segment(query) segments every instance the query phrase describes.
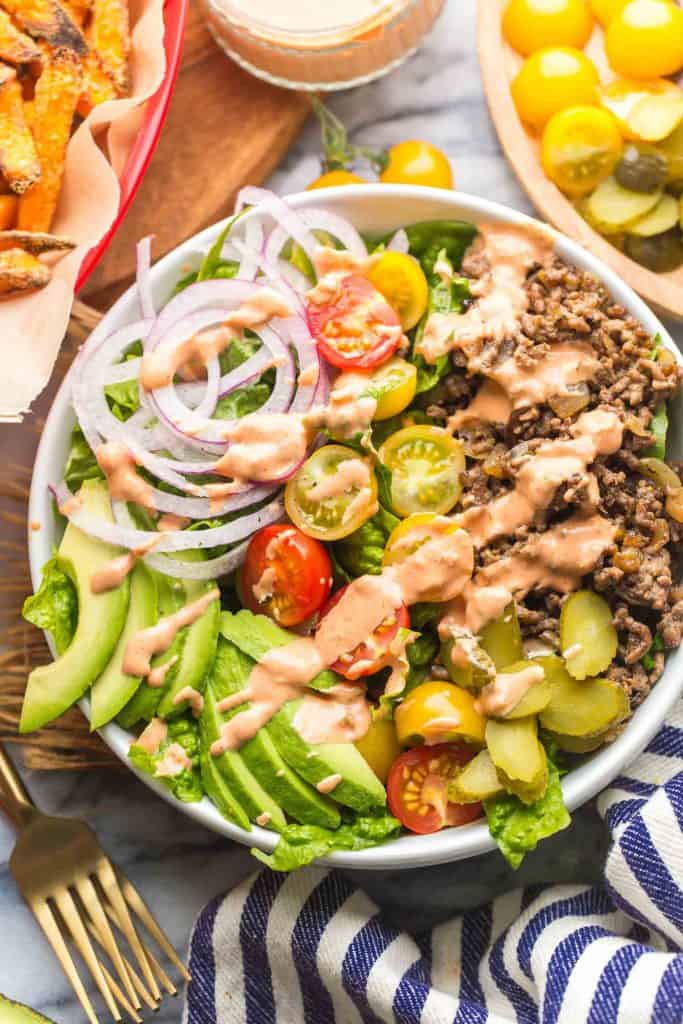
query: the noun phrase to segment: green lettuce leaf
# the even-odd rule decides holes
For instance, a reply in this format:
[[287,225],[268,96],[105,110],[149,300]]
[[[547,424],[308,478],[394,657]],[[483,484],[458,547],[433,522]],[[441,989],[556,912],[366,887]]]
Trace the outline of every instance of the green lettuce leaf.
[[[455,277],[450,283],[432,274],[427,312],[416,330],[415,340],[416,344],[421,338],[429,316],[433,313],[447,314],[453,312],[463,312],[467,300],[472,296],[467,278]],[[429,363],[419,354],[412,354],[411,359],[417,369],[416,395],[431,390],[447,374],[450,368],[449,355],[439,356],[434,364]],[[451,270],[455,265],[444,249],[437,254],[443,262],[451,264]]]
[[565,806],[560,781],[560,772],[557,765],[548,757],[549,776],[548,785],[544,796],[531,805],[525,805],[516,796],[508,794],[484,801],[484,806],[491,834],[508,863],[515,869],[519,867],[526,853],[536,848],[539,841],[561,831],[570,824],[570,816]]
[[656,409],[650,424],[649,429],[654,438],[653,445],[643,452],[643,456],[657,458],[663,460],[666,454],[666,445],[668,429],[668,416],[667,405],[664,401]]
[[664,643],[660,634],[656,633],[650,647],[646,653],[642,658],[642,664],[646,671],[651,672],[655,667],[655,660],[654,655],[664,649]]
[[104,479],[104,476],[98,465],[94,455],[78,425],[76,425],[72,431],[70,446],[66,461],[64,473],[64,479],[70,490],[74,493],[78,491],[85,480],[96,479]]
[[140,404],[138,380],[127,381],[110,384],[105,386],[104,390],[113,415],[123,422],[136,412]]
[[69,576],[60,568],[56,553],[43,567],[40,587],[37,593],[25,599],[22,611],[23,617],[29,622],[40,628],[48,631],[52,634],[57,651],[60,655],[68,648],[76,629],[78,618],[78,602],[75,588]]
[[256,858],[274,870],[283,872],[295,870],[336,850],[359,850],[378,845],[397,836],[400,831],[400,822],[391,815],[385,814],[378,816],[358,816],[342,825],[335,831],[312,825],[289,825],[281,835],[277,846],[272,854],[266,854],[254,848],[251,852]]
[[360,528],[342,540],[331,545],[337,562],[345,574],[353,578],[368,574],[380,574],[382,566],[382,558],[388,537],[400,520],[381,506],[378,513],[365,522]]
[[[129,750],[129,758],[138,770],[149,775],[169,789],[176,798],[183,802],[196,802],[202,799],[204,792],[199,766],[199,729],[197,721],[188,715],[175,719],[167,724],[168,732],[165,740],[161,745],[157,753],[152,754],[133,742]],[[193,764],[192,769],[184,769],[175,776],[158,776],[157,768],[169,746],[174,743],[180,744],[191,759]]]
[[434,279],[434,265],[442,251],[455,269],[461,266],[465,252],[477,234],[476,226],[471,223],[453,220],[444,220],[440,221],[426,221],[406,227],[410,253],[418,259],[431,283]]

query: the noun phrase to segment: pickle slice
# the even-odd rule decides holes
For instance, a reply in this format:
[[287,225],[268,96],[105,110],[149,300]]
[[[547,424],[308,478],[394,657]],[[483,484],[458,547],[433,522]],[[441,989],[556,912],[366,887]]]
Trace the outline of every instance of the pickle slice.
[[508,792],[515,795],[525,804],[533,804],[545,794],[548,783],[548,765],[546,752],[541,743],[537,741],[539,757],[542,764],[542,768],[530,783],[508,777],[504,771],[499,769],[498,773],[504,788]]
[[[544,677],[530,687],[523,695],[519,701],[511,710],[501,717],[512,719],[523,718],[537,714],[547,706],[551,697],[551,687],[549,681]],[[510,666],[504,671],[497,673],[497,679],[499,680],[506,675],[516,673],[530,667],[541,667],[537,660],[527,661],[522,660]]]
[[630,131],[636,138],[650,142],[658,142],[668,137],[676,128],[683,118],[683,92],[679,89],[675,91],[644,96],[636,102],[627,117],[627,123]]
[[503,788],[495,767],[488,750],[484,749],[479,752],[456,776],[448,786],[448,799],[455,803],[473,803],[485,800],[503,792]]
[[505,668],[523,658],[523,649],[521,633],[514,600],[505,609],[501,616],[487,624],[482,630],[480,636],[480,645],[493,661],[497,669]]
[[607,731],[588,737],[579,737],[569,736],[547,730],[546,735],[554,741],[560,749],[569,753],[580,754],[588,753],[597,749],[604,744],[607,735]]
[[628,715],[630,708],[627,693],[615,682],[600,676],[580,681],[573,679],[555,655],[538,659],[542,663],[551,686],[551,698],[549,704],[539,713],[540,724],[549,731],[572,737],[592,737],[605,731]]
[[650,193],[639,192],[625,189],[611,176],[600,183],[595,190],[588,198],[583,209],[586,217],[597,230],[607,234],[611,234],[626,229],[656,206],[662,194],[662,189],[657,189]]
[[504,772],[511,779],[529,783],[535,779],[542,767],[537,736],[537,723],[534,717],[522,719],[501,721],[492,719],[487,722],[485,737],[488,750],[497,769]]
[[441,645],[441,659],[452,681],[458,685],[470,690],[479,690],[494,678],[496,666],[491,658],[482,648],[476,638],[465,635],[444,641]]
[[611,610],[604,598],[590,590],[580,590],[570,595],[563,605],[560,617],[560,645],[566,668],[573,677],[580,680],[597,675],[607,669],[617,653],[618,639]]
[[654,208],[630,226],[629,232],[639,237],[651,237],[669,230],[679,224],[680,210],[679,202],[672,196],[665,193]]

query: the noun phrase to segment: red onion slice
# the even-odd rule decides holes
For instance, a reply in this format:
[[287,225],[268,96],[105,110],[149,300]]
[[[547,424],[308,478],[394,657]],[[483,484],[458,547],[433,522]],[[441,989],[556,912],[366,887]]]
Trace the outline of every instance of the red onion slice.
[[390,240],[387,245],[387,250],[407,254],[409,251],[409,240],[406,231],[403,229],[399,229]]
[[150,275],[151,265],[151,243],[154,236],[147,236],[138,242],[136,249],[137,262],[136,281],[141,314],[143,319],[154,318],[156,314],[152,296]]

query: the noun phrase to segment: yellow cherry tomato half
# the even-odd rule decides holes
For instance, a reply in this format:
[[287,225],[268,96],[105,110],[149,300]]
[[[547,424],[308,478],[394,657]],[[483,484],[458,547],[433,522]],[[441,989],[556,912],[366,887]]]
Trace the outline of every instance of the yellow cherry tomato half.
[[483,746],[485,734],[485,718],[475,709],[475,698],[473,694],[449,682],[433,680],[425,682],[414,689],[395,709],[394,718],[398,740],[401,745],[416,745],[424,742],[434,744],[462,739]]
[[511,84],[511,93],[521,120],[535,129],[541,129],[555,113],[570,106],[594,104],[596,100],[599,77],[594,64],[577,48],[563,46],[546,48],[533,54],[528,58]]
[[617,15],[629,0],[589,0],[592,11],[595,17],[600,23],[605,28],[616,15]]
[[370,281],[399,315],[401,325],[405,331],[412,329],[421,319],[427,307],[429,296],[429,286],[423,270],[418,261],[407,253],[386,250],[367,275]]
[[367,180],[357,174],[341,169],[326,172],[321,175],[310,184],[308,185],[306,190],[314,190],[331,187],[340,186],[362,184],[366,184]]
[[611,173],[622,151],[622,138],[615,119],[608,111],[601,108],[588,106],[577,106],[565,109],[555,114],[546,125],[542,137],[541,156],[543,168],[546,174],[566,195],[577,198],[588,194]]
[[391,435],[382,445],[378,453],[380,461],[391,471],[391,499],[394,510],[399,516],[404,517],[417,513],[444,514],[454,507],[459,499],[462,489],[461,475],[465,468],[464,446],[444,429],[427,425],[417,425],[402,429]]
[[502,27],[504,37],[511,47],[525,57],[544,47],[562,45],[582,48],[590,37],[594,22],[591,10],[586,0],[509,0],[503,15]]
[[402,562],[416,551],[432,537],[454,532],[460,528],[456,522],[443,516],[437,516],[427,513],[417,513],[407,517],[398,524],[391,533],[386,543],[381,565],[386,566]]
[[373,396],[377,400],[377,405],[373,420],[378,421],[385,420],[397,415],[409,406],[415,395],[417,380],[417,369],[413,364],[400,357],[394,357],[378,367],[369,374],[367,393]]
[[430,143],[419,140],[409,140],[395,145],[388,150],[388,165],[380,175],[380,180],[385,183],[421,185],[448,189],[453,188],[454,184],[451,166],[447,156],[439,149]]
[[382,783],[386,783],[392,764],[402,751],[397,736],[394,721],[389,718],[374,718],[367,732],[354,744]]
[[[323,445],[307,459],[287,484],[285,490],[285,509],[292,522],[307,536],[326,541],[330,541],[346,537],[357,529],[377,511],[377,482],[369,460],[362,458],[350,448],[337,444]],[[344,474],[348,474],[348,467],[342,469],[343,465],[352,460],[367,467],[366,482],[361,483],[355,470],[345,483]]]
[[630,0],[609,23],[605,35],[605,51],[610,64],[618,74],[638,79],[647,79],[675,74],[683,67],[683,11],[668,0]]

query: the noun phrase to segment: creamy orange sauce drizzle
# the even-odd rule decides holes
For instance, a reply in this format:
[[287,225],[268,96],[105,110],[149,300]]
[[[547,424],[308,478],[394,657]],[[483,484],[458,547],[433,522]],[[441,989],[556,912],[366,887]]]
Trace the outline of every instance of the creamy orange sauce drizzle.
[[213,601],[221,597],[218,588],[214,588],[169,616],[161,618],[156,625],[136,632],[129,640],[124,653],[122,669],[125,674],[137,676],[146,676],[150,674],[152,656],[168,649],[180,629],[190,625],[200,617]]
[[173,513],[165,513],[157,520],[157,528],[159,532],[171,532],[182,529],[191,523],[190,518],[177,515]]
[[338,250],[329,246],[318,246],[314,252],[312,262],[317,280],[316,285],[308,291],[306,297],[312,304],[323,304],[332,300],[339,293],[345,278],[352,274],[366,275],[376,264],[381,257],[381,253],[359,258],[355,257],[348,250]]
[[61,514],[67,518],[79,511],[83,504],[83,499],[79,492],[77,493],[58,506]]
[[90,582],[91,593],[97,594],[117,588],[132,571],[138,560],[154,548],[161,538],[153,537],[142,545],[126,553],[116,557],[106,564],[92,575]]
[[517,671],[497,673],[494,680],[483,687],[474,705],[475,709],[484,716],[501,715],[506,715],[516,707],[530,688],[541,681],[544,677],[544,672],[541,666],[527,666]]
[[377,408],[377,399],[366,393],[368,388],[369,375],[358,372],[341,373],[334,383],[326,406],[315,406],[303,419],[311,429],[327,428],[335,438],[350,439],[359,433],[364,434],[369,430]]
[[622,445],[623,428],[618,416],[613,412],[595,409],[580,416],[571,428],[572,439],[545,442],[518,470],[515,489],[483,505],[470,509],[458,517],[458,521],[470,534],[477,548],[481,548],[497,537],[511,534],[520,527],[532,523],[536,514],[549,506],[558,487],[575,476],[583,474],[597,456],[612,454]]
[[322,779],[316,784],[316,788],[320,793],[327,794],[331,792],[343,781],[340,773],[334,773]]
[[165,722],[159,718],[154,717],[135,741],[133,745],[139,746],[147,752],[152,755],[158,752],[161,746],[166,739],[168,731],[168,728]]
[[311,362],[307,368],[298,374],[297,382],[299,386],[304,387],[312,386],[316,385],[319,377],[319,370],[318,366],[315,362]]
[[147,391],[169,386],[181,367],[188,367],[192,380],[205,368],[210,360],[221,353],[239,333],[248,328],[255,328],[264,324],[274,317],[287,317],[292,315],[292,309],[281,294],[273,289],[263,287],[242,303],[238,309],[227,315],[221,325],[193,335],[174,347],[162,347],[142,356],[140,372],[140,385]]
[[182,688],[173,698],[173,704],[178,705],[186,701],[192,712],[194,718],[199,718],[204,708],[204,696],[198,691],[189,685]]
[[361,458],[350,458],[340,463],[335,472],[324,476],[308,489],[306,496],[311,502],[318,503],[333,498],[340,497],[356,489],[362,492],[363,497],[370,492],[371,472],[368,462]]
[[41,523],[37,520],[33,520],[29,523],[31,532],[36,532],[40,531],[41,527]]
[[106,478],[111,499],[137,503],[148,508],[154,508],[153,487],[137,473],[137,463],[132,451],[121,441],[108,441],[98,446],[94,453],[99,466]]
[[178,655],[175,655],[164,663],[151,669],[147,677],[147,684],[152,688],[158,688],[162,686],[167,675],[179,659]]
[[267,812],[263,812],[255,818],[255,823],[261,827],[265,827],[269,823],[271,819],[271,815]]
[[155,776],[160,777],[174,777],[180,774],[184,770],[192,770],[192,761],[180,743],[174,742],[167,749],[155,769]]
[[230,442],[227,451],[216,463],[215,472],[220,475],[230,477],[238,481],[269,482],[292,473],[305,457],[310,438],[302,417],[284,413],[262,413],[254,412],[226,426],[224,437]]

